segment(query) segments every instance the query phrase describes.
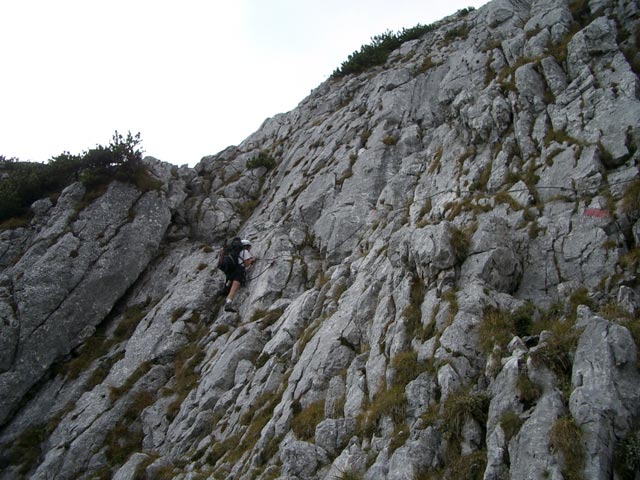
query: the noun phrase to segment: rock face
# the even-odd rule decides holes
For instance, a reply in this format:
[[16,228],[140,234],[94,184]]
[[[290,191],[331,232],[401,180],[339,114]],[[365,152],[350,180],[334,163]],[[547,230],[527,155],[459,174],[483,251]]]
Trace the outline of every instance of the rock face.
[[[0,480],[19,478],[48,479],[134,478],[329,479],[483,478],[487,479],[633,478],[640,432],[640,375],[638,371],[639,245],[640,9],[635,1],[495,0],[480,9],[446,17],[421,38],[403,43],[381,67],[324,82],[293,111],[270,118],[240,145],[203,159],[194,169],[174,167],[149,157],[144,161],[163,187],[146,193],[116,181],[98,198],[88,201],[82,184],[71,184],[56,198],[36,201],[29,227],[0,232]],[[225,279],[215,268],[220,244],[236,234],[252,239],[258,261],[237,298],[239,314],[224,313],[219,292]]]

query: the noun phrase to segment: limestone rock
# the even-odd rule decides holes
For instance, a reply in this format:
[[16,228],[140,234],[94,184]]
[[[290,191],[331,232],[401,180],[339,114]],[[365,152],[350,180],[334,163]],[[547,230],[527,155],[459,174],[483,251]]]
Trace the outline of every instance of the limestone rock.
[[[312,480],[353,476],[369,480],[451,476],[497,479],[563,478],[563,454],[552,447],[550,433],[560,418],[576,423],[585,455],[584,478],[608,478],[625,437],[637,434],[639,377],[634,336],[639,300],[637,258],[640,224],[632,203],[638,177],[640,126],[637,38],[640,10],[634,1],[493,0],[480,8],[456,11],[392,51],[384,64],[323,82],[293,110],[272,117],[239,145],[206,157],[194,168],[173,166],[147,156],[142,163],[161,186],[144,194],[132,185],[113,181],[101,196],[87,204],[82,183],[71,183],[57,197],[38,199],[31,207],[33,215],[21,228],[0,231],[0,478],[69,479],[153,477]],[[215,268],[222,243],[237,235],[251,239],[257,262],[234,300],[239,313],[223,312],[225,277]],[[301,441],[294,432],[303,423],[312,439]],[[580,306],[575,328],[576,303],[587,303],[607,320]],[[575,350],[572,346],[570,332],[580,337]],[[552,362],[561,353],[562,369]]]
[[639,395],[637,387],[640,376],[637,367],[637,348],[628,330],[624,327],[604,320],[595,316],[585,307],[580,307],[577,328],[582,329],[574,361],[572,376],[572,383],[575,387],[571,395],[570,404],[571,413],[584,433],[583,441],[586,461],[585,475],[592,478],[611,476],[613,471],[613,446],[630,431],[632,419],[638,415]]

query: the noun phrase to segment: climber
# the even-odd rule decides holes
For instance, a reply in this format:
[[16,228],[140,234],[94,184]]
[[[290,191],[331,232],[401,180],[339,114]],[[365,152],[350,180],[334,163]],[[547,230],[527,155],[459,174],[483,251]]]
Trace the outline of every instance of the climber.
[[226,282],[225,291],[228,291],[226,300],[224,310],[228,312],[238,312],[233,305],[233,300],[240,286],[245,285],[247,278],[246,279],[247,268],[251,267],[255,262],[255,258],[250,251],[252,246],[250,241],[236,237],[233,240],[230,247],[224,249],[219,262],[219,268],[226,274]]

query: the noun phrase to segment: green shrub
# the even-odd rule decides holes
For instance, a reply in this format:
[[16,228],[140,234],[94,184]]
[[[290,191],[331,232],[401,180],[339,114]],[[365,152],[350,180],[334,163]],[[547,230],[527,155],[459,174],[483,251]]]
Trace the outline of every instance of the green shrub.
[[161,183],[150,176],[142,162],[142,152],[139,148],[140,134],[133,135],[129,132],[125,138],[116,131],[109,145],[105,147],[99,145],[79,155],[73,155],[67,152],[50,159],[47,164],[24,162],[0,157],[0,171],[8,175],[0,181],[0,222],[16,217],[25,215],[33,202],[63,189],[70,184],[78,180],[82,181],[89,191],[99,190],[115,179],[134,184],[143,191],[160,188]]
[[356,74],[361,73],[375,66],[384,64],[391,53],[405,42],[419,38],[430,31],[434,29],[434,25],[423,25],[419,24],[414,27],[395,33],[388,31],[371,38],[371,43],[366,45],[361,46],[360,50],[353,52],[341,66],[332,73],[331,78],[337,78],[352,74]]
[[474,11],[475,11],[475,7],[470,6],[470,7],[463,8],[457,11],[456,13],[459,18],[468,16],[468,14]]
[[269,170],[273,169],[276,165],[276,161],[265,151],[261,151],[258,155],[247,161],[246,165],[247,169],[254,169],[258,168],[263,167]]

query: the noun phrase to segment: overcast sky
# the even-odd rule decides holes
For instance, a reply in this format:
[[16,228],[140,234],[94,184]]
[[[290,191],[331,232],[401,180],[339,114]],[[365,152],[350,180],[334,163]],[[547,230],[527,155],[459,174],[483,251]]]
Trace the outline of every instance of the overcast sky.
[[141,133],[144,153],[174,164],[195,165],[201,158],[237,144],[259,128],[264,119],[292,109],[374,35],[434,22],[467,6],[481,7],[487,0],[321,0],[216,0],[1,0],[0,9],[0,155],[33,161],[44,161],[65,151],[80,153],[99,144],[107,145],[115,131]]

